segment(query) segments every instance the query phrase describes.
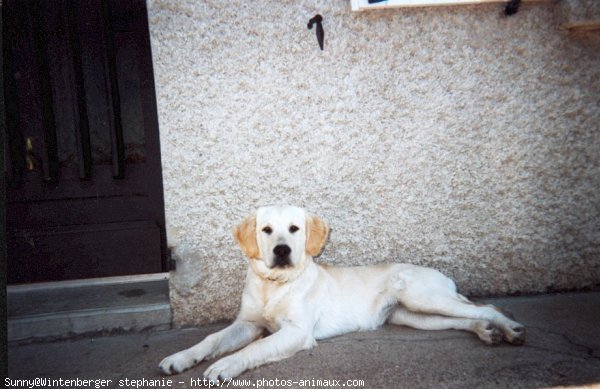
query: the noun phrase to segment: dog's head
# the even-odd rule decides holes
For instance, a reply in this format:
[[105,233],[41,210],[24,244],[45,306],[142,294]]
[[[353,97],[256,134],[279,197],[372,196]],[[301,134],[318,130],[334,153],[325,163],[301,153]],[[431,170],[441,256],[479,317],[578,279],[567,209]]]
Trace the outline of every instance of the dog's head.
[[290,206],[273,206],[259,208],[256,213],[246,218],[234,231],[235,238],[245,255],[250,259],[253,269],[262,277],[277,280],[286,280],[291,278],[293,273],[298,273],[312,257],[317,256],[322,249],[327,238],[329,229],[326,223],[318,217],[308,214],[304,209]]

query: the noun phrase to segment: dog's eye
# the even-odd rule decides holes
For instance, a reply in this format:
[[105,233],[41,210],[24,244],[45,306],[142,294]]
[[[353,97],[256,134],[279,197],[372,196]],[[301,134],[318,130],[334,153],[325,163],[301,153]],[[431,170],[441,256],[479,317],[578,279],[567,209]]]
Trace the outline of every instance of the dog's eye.
[[265,227],[261,230],[265,233],[270,235],[273,231],[272,228],[267,226],[268,227]]
[[300,228],[294,225],[290,226],[289,229],[290,233],[294,233],[298,231],[299,229]]

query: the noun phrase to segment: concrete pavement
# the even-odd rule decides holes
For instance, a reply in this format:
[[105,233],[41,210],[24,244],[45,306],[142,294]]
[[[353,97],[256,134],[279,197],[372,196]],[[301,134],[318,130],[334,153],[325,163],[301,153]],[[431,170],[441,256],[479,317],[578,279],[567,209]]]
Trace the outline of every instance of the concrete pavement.
[[[375,388],[542,388],[558,386],[575,386],[600,387],[600,292],[588,292],[479,300],[493,303],[511,313],[527,327],[528,337],[526,344],[520,347],[503,344],[499,346],[486,346],[470,333],[454,331],[423,331],[388,325],[377,331],[350,334],[322,341],[314,349],[301,352],[288,359],[251,370],[229,383],[229,387],[308,387],[312,385]],[[194,328],[71,339],[52,342],[9,345],[9,381],[4,382],[5,386],[28,383],[16,380],[40,378],[54,379],[54,387],[68,383],[72,386],[121,388],[152,387],[192,388],[201,383],[202,372],[211,364],[206,362],[180,375],[167,377],[160,374],[157,365],[163,357],[194,344],[208,334],[222,328],[222,324]]]

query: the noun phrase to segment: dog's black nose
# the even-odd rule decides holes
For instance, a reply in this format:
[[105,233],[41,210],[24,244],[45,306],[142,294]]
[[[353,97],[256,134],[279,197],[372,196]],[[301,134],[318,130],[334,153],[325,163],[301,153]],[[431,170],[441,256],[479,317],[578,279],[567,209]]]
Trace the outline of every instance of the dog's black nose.
[[291,249],[288,245],[282,244],[274,247],[273,252],[277,258],[286,258],[290,255],[291,251]]

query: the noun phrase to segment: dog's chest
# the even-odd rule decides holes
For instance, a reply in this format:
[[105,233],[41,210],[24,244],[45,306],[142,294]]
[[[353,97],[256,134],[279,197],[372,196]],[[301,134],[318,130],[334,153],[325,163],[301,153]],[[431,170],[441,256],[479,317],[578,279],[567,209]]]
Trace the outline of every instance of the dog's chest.
[[292,305],[291,302],[291,297],[287,285],[275,285],[265,284],[261,289],[260,297],[261,309],[261,315],[267,328],[272,332],[277,331],[280,327],[281,320],[286,320],[289,316],[289,312]]

